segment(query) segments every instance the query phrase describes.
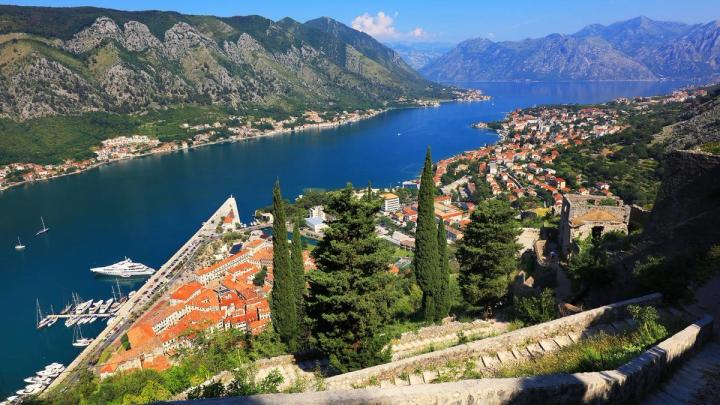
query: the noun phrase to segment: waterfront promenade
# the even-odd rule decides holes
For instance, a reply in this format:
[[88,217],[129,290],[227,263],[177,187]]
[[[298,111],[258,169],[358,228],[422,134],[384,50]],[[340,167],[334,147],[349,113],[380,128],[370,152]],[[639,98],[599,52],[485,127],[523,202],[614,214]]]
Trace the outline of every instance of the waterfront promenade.
[[221,223],[223,217],[232,209],[236,214],[236,221],[238,210],[236,201],[232,196],[225,201],[187,242],[154,273],[118,311],[116,316],[100,334],[96,337],[94,341],[81,352],[66,369],[63,373],[59,375],[42,395],[44,396],[53,391],[73,383],[83,368],[91,367],[105,349],[128,329],[149,305],[165,292],[167,287],[171,285],[186,272],[193,258],[205,241],[216,236],[216,226]]

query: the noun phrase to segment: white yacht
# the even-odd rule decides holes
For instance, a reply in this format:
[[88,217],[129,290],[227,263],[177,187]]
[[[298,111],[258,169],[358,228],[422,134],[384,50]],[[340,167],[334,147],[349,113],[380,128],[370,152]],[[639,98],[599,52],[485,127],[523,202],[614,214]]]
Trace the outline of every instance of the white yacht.
[[144,276],[152,275],[155,271],[155,270],[143,264],[134,262],[130,259],[126,257],[125,260],[119,262],[108,266],[93,268],[89,269],[93,272],[106,275],[123,277]]

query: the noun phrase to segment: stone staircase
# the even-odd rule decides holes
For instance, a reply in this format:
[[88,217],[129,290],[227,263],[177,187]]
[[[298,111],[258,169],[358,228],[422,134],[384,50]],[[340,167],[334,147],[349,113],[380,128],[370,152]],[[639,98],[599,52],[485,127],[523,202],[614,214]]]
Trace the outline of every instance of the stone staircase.
[[[713,342],[708,344],[699,352],[686,362],[683,366],[673,373],[671,379],[664,383],[659,390],[647,398],[643,403],[647,405],[686,404],[701,404],[720,403],[720,398],[716,397],[720,392],[720,355],[720,343]],[[715,390],[707,393],[708,389]]]
[[463,336],[469,340],[474,340],[498,334],[507,330],[509,324],[504,322],[476,320],[471,322],[464,322],[452,321],[439,325],[424,327],[417,331],[403,333],[402,336],[391,344],[392,356],[393,361],[424,352],[435,350],[439,348],[452,346],[458,344]]
[[[443,381],[452,381],[466,378],[463,374],[471,371],[479,375],[486,375],[506,365],[525,361],[551,353],[561,348],[601,333],[610,334],[615,334],[635,328],[637,324],[632,319],[625,319],[591,327],[582,332],[570,331],[536,341],[530,341],[520,347],[509,347],[504,350],[492,353],[474,353],[472,357],[465,359],[463,363],[456,364],[452,367],[441,367],[419,370],[401,375],[379,376],[369,386],[377,386],[385,388],[427,384]],[[361,388],[358,386],[349,386],[345,384],[334,384],[331,378],[327,383],[327,390],[343,390]],[[472,365],[472,370],[465,370],[468,363]]]

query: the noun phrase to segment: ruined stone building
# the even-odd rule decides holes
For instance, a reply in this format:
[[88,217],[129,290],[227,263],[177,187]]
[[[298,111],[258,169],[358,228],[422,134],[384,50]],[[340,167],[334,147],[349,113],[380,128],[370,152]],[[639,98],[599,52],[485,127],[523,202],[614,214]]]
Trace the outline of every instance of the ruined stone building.
[[566,256],[571,252],[574,239],[585,239],[591,236],[599,237],[608,232],[616,231],[624,233],[628,233],[628,224],[632,207],[625,205],[621,199],[615,197],[569,194],[563,196],[559,234],[559,244],[562,256]]

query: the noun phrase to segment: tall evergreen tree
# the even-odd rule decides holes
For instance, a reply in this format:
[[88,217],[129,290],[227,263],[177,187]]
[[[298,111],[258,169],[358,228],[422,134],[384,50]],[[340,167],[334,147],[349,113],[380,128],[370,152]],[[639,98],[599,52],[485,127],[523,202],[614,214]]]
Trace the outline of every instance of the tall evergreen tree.
[[462,241],[458,244],[457,257],[460,264],[460,274],[459,281],[464,299],[472,305],[481,306],[485,308],[486,313],[490,313],[492,306],[499,302],[506,294],[511,280],[511,274],[517,267],[517,253],[520,246],[516,243],[516,239],[520,232],[519,224],[514,218],[516,214],[507,202],[496,200],[486,200],[481,202],[471,216],[471,223],[466,227]]
[[304,315],[304,297],[306,290],[306,279],[305,275],[302,242],[300,231],[301,217],[297,216],[293,229],[292,243],[291,247],[290,258],[291,267],[295,282],[296,308],[297,312],[298,330],[300,332],[304,331],[303,323]]
[[430,148],[428,146],[420,182],[420,188],[418,194],[418,214],[415,238],[415,252],[414,267],[418,284],[423,292],[423,318],[430,322],[439,320],[442,309],[439,302],[440,286],[440,275],[437,236],[437,226],[435,222],[434,207],[435,187],[433,177],[432,164]]
[[272,325],[284,343],[285,342],[292,351],[296,350],[298,346],[297,338],[298,328],[296,303],[297,299],[296,288],[296,279],[291,268],[284,205],[278,180],[275,185],[273,192],[273,213],[274,217],[273,232],[273,287],[271,296]]
[[451,303],[450,287],[449,282],[450,272],[449,259],[447,253],[447,239],[444,221],[440,221],[438,225],[437,239],[438,243],[439,268],[440,272],[439,279],[439,308],[438,315],[441,319],[448,315],[450,311],[452,302]]
[[352,187],[348,185],[344,190],[333,193],[326,210],[332,218],[325,230],[325,236],[312,253],[318,269],[308,273],[309,289],[305,307],[313,344],[329,357],[332,366],[343,372],[375,365],[389,360],[391,354],[382,348],[389,342],[389,335],[382,333],[383,327],[391,321],[392,313],[391,308],[398,298],[394,275],[388,271],[392,260],[391,249],[380,241],[375,232],[376,216],[380,209],[379,200],[354,199]]

